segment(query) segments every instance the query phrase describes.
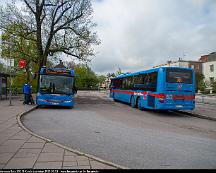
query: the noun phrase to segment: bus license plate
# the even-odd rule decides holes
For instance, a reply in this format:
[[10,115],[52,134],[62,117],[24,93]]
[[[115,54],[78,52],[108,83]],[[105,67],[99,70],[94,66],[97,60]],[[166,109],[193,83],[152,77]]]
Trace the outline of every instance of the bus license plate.
[[176,108],[182,108],[184,106],[180,105],[176,105]]

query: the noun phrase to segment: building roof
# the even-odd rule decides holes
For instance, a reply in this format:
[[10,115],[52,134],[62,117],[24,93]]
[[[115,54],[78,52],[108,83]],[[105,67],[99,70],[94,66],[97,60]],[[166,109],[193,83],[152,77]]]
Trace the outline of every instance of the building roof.
[[208,61],[216,61],[216,52],[213,52],[209,54]]

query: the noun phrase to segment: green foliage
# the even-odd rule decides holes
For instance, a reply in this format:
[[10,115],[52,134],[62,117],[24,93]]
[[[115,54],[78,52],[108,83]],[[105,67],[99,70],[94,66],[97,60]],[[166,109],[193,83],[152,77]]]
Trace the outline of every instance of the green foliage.
[[6,70],[6,69],[3,64],[3,63],[0,62],[0,72],[5,72]]
[[76,78],[76,85],[78,88],[79,89],[96,89],[98,85],[99,81],[97,76],[90,68],[90,67],[83,65],[78,65],[74,67]]
[[206,84],[204,80],[204,75],[200,73],[196,72],[195,76],[196,80],[196,92],[197,90],[204,91],[205,87],[206,89]]
[[[7,26],[7,27],[1,35],[2,39],[1,50],[2,48],[2,56],[4,59],[13,58],[15,63],[15,67],[12,69],[12,73],[15,73],[15,76],[13,78],[12,88],[17,88],[19,93],[20,91],[21,93],[23,84],[27,81],[30,82],[33,87],[33,90],[36,90],[36,81],[32,79],[32,74],[38,70],[38,68],[36,56],[37,56],[36,49],[36,45],[34,41],[31,41],[28,39],[34,36],[29,35],[25,37],[29,37],[27,38],[22,38],[24,37],[20,34],[26,34],[24,33],[17,32],[17,30],[20,30],[25,26],[16,24],[11,24]],[[23,70],[18,67],[18,63],[20,59],[25,59],[26,61],[26,66]]]
[[212,86],[213,92],[216,93],[216,80],[214,80],[214,81],[211,86]]
[[98,75],[97,78],[98,78],[98,82],[101,84],[105,82],[106,78],[106,76],[104,75]]

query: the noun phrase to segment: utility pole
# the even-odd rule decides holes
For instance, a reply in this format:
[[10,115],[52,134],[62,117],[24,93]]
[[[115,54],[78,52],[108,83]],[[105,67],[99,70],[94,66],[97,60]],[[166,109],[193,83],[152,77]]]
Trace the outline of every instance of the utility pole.
[[11,72],[11,59],[12,61],[11,56],[9,60],[10,60],[10,71],[9,76],[10,74],[10,80],[9,93],[9,106],[12,106],[12,85]]

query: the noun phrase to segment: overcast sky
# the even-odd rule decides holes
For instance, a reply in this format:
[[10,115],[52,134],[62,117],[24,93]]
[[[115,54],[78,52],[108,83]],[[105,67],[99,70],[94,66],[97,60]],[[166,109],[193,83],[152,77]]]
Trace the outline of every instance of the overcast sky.
[[[179,57],[187,60],[197,60],[201,55],[208,54],[216,50],[216,0],[134,0],[93,0],[94,16],[94,20],[98,25],[96,29],[102,44],[96,47],[96,55],[92,61],[91,64],[92,69],[97,73],[102,73],[115,72],[119,67],[125,72],[131,71],[132,72],[150,68],[155,65],[168,62],[166,60],[177,60]],[[7,0],[0,0],[2,5]]]

